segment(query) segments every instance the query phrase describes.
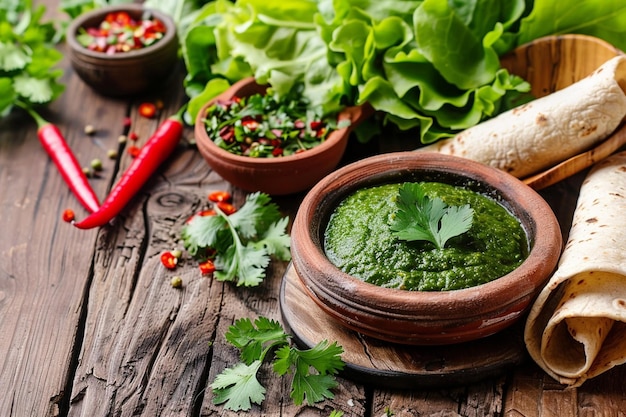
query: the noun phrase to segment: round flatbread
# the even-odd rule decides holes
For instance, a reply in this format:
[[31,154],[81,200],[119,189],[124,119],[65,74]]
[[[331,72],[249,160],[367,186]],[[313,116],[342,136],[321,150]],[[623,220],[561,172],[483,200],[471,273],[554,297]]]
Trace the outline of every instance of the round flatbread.
[[526,324],[524,337],[529,354],[546,372],[563,384],[578,386],[588,379],[598,375],[615,366],[626,362],[626,152],[621,152],[602,161],[594,166],[582,184],[568,240],[561,256],[557,269],[532,306]]
[[455,136],[419,149],[454,155],[478,161],[505,171],[519,178],[524,178],[551,167],[596,145],[612,133],[626,116],[626,56],[620,55],[608,61],[587,77],[565,88],[510,110],[464,131]]

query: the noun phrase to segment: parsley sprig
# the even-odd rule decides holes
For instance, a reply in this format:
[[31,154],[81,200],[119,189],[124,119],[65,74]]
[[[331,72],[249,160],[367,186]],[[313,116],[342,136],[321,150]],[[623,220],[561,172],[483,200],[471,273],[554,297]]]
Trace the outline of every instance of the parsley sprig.
[[291,346],[289,337],[278,322],[264,317],[259,317],[253,322],[247,318],[239,319],[231,326],[225,336],[228,342],[239,349],[241,362],[225,370],[217,376],[211,386],[214,396],[213,403],[218,404],[224,403],[224,407],[232,411],[249,410],[253,404],[261,404],[265,397],[266,390],[258,380],[257,375],[266,357],[271,351],[275,351],[275,359],[272,366],[274,371],[279,375],[293,374],[290,396],[297,406],[305,401],[310,404],[334,397],[331,389],[337,386],[335,374],[345,366],[340,356],[344,351],[336,342],[330,343],[324,339],[311,349],[303,350]]
[[405,183],[400,187],[397,202],[398,209],[391,228],[397,238],[408,241],[422,240],[431,242],[438,249],[442,249],[450,238],[463,234],[471,228],[474,211],[469,205],[457,206],[448,206],[444,201],[437,197],[431,199],[426,195],[422,186],[418,183]]
[[34,107],[52,102],[63,92],[64,86],[57,81],[63,74],[62,69],[54,68],[62,57],[61,53],[55,49],[54,44],[58,39],[56,29],[51,22],[42,22],[45,11],[45,7],[41,5],[36,8],[32,7],[32,1],[24,2],[10,2],[6,4],[7,8],[0,11],[0,116],[7,116],[16,105],[31,111]]
[[260,284],[265,276],[265,272],[272,256],[285,261],[290,259],[290,238],[286,231],[289,217],[282,217],[277,205],[273,203],[267,194],[256,192],[248,195],[243,206],[233,214],[228,215],[215,206],[216,216],[194,216],[189,223],[184,226],[181,232],[185,248],[193,257],[203,257],[209,250],[215,257],[215,278],[222,281],[235,281],[238,286],[255,286]]

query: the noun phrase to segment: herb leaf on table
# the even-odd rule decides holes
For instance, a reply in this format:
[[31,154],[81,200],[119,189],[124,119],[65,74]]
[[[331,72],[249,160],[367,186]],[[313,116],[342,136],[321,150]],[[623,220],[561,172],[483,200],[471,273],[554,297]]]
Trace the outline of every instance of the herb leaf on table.
[[409,241],[423,240],[431,242],[438,249],[442,249],[450,238],[460,235],[469,230],[472,224],[474,211],[469,205],[459,206],[448,206],[444,201],[437,197],[431,199],[426,195],[422,186],[417,183],[407,183],[400,186],[397,202],[398,209],[393,223],[391,227],[393,232],[399,239]]
[[239,210],[229,216],[215,206],[216,216],[203,216],[197,215],[183,228],[181,233],[185,247],[192,256],[202,257],[208,248],[215,252],[216,279],[223,281],[234,281],[239,286],[255,286],[261,283],[272,256],[285,261],[290,259],[290,238],[287,233],[288,217],[282,218],[277,205],[273,203],[267,194],[257,192],[248,195],[244,204]]
[[343,350],[336,342],[331,343],[323,340],[311,349],[301,350],[290,345],[289,335],[285,332],[279,322],[260,316],[253,322],[248,318],[238,319],[229,329],[225,336],[228,341],[240,350],[241,362],[226,369],[219,374],[211,385],[214,396],[213,403],[218,404],[224,403],[224,407],[233,411],[250,410],[252,403],[261,404],[265,397],[266,389],[258,382],[257,375],[268,353],[276,349],[272,368],[278,375],[293,374],[290,396],[296,405],[300,405],[306,400],[309,405],[335,396],[330,390],[338,385],[333,375],[345,367],[341,357]]

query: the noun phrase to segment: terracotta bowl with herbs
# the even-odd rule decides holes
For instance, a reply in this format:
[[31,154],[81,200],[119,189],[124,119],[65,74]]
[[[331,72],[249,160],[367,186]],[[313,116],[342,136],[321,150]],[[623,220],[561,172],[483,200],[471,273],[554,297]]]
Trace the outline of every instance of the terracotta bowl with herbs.
[[235,186],[251,192],[260,191],[272,195],[284,195],[297,193],[310,189],[315,183],[335,169],[343,157],[351,131],[373,111],[366,106],[347,107],[336,116],[325,118],[311,110],[295,91],[288,96],[277,98],[268,92],[268,86],[260,85],[252,78],[246,78],[234,84],[226,91],[204,105],[198,113],[195,124],[195,135],[198,149],[211,168],[223,178]]
[[103,7],[84,13],[73,20],[68,28],[66,37],[70,50],[70,61],[73,68],[82,80],[100,94],[108,96],[127,96],[144,93],[163,84],[173,72],[178,62],[178,40],[175,23],[170,16],[157,10],[145,8],[139,4],[124,4]]
[[489,336],[506,328],[521,318],[556,266],[562,246],[561,230],[553,211],[541,196],[519,180],[500,170],[462,158],[427,152],[397,152],[370,157],[340,168],[317,183],[306,195],[297,212],[291,234],[293,267],[305,290],[318,306],[341,325],[371,337],[400,344],[435,345],[459,343]]

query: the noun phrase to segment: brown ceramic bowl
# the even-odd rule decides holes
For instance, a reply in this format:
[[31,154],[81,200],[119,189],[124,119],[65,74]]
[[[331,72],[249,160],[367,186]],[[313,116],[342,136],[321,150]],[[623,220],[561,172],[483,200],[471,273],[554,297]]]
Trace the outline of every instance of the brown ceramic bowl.
[[243,97],[265,92],[267,87],[257,84],[253,78],[246,78],[234,84],[226,91],[203,106],[198,113],[195,124],[195,135],[198,149],[211,168],[223,178],[235,186],[250,192],[260,191],[272,195],[286,195],[308,190],[318,181],[336,168],[344,154],[350,133],[354,127],[371,114],[372,110],[366,106],[347,107],[338,116],[338,120],[350,120],[350,126],[331,132],[323,143],[302,153],[276,158],[258,158],[236,155],[217,146],[209,137],[205,128],[204,118],[208,107],[217,101],[226,101],[235,96]]
[[[138,4],[124,4],[104,7],[82,14],[72,21],[67,31],[66,37],[70,50],[70,61],[73,68],[82,80],[100,94],[108,96],[128,96],[143,93],[162,84],[173,73],[178,60],[178,40],[175,23],[169,16],[157,10],[147,9]],[[164,37],[153,44],[144,48],[110,55],[103,52],[89,50],[78,42],[76,38],[80,28],[97,27],[107,14],[115,11],[127,11],[132,17],[139,19],[146,10],[165,24],[166,30]]]
[[[507,173],[485,165],[456,157],[427,152],[398,152],[371,157],[348,165],[325,177],[306,195],[297,213],[291,233],[293,266],[310,296],[323,310],[343,325],[360,333],[379,339],[403,344],[426,345],[449,344],[469,341],[491,335],[509,326],[521,318],[556,266],[562,246],[562,237],[558,222],[550,207],[535,191]],[[409,291],[385,288],[364,282],[341,271],[326,258],[323,246],[323,237],[330,214],[341,201],[357,189],[370,186],[405,181],[436,181],[460,185],[495,198],[519,219],[527,234],[530,249],[528,258],[514,271],[488,283],[466,289],[436,292]]]

